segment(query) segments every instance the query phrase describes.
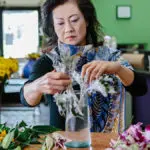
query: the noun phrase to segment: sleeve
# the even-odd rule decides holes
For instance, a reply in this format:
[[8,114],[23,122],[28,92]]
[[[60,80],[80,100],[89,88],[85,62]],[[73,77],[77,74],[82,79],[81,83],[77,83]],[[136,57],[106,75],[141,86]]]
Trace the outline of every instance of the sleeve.
[[134,79],[133,83],[129,86],[127,86],[125,87],[127,91],[131,93],[132,96],[142,96],[146,94],[148,90],[148,87],[147,82],[145,77],[135,71],[134,72]]
[[134,70],[132,66],[131,66],[129,62],[122,57],[121,56],[121,52],[119,50],[115,49],[110,49],[110,55],[109,60],[112,61],[119,61],[121,65],[126,67],[132,70]]
[[131,85],[127,86],[124,86],[127,91],[130,92],[131,95],[134,96],[142,96],[146,94],[148,90],[148,86],[147,83],[146,78],[135,71],[134,71],[133,67],[129,64],[129,62],[119,55],[121,54],[119,50],[112,50],[110,53],[110,61],[120,61],[121,65],[122,65],[132,70],[133,70],[134,74],[134,80]]
[[[52,61],[45,55],[44,55],[40,57],[34,65],[31,73],[28,80],[24,85],[33,81],[47,73],[53,70],[52,63]],[[24,93],[23,88],[25,86],[23,86],[20,91],[20,99],[21,103],[25,106],[30,106],[26,101],[24,97]]]

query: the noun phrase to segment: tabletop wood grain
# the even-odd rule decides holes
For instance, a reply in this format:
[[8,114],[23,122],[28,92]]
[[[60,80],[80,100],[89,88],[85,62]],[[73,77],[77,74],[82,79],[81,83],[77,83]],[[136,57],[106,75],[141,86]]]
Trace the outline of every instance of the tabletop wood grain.
[[[67,148],[67,150],[104,150],[104,149],[109,147],[110,140],[112,139],[116,139],[117,137],[117,135],[112,133],[91,133],[92,144],[91,147],[87,148]],[[42,145],[34,144],[32,145],[31,145],[25,148],[24,150],[40,150],[41,146]]]

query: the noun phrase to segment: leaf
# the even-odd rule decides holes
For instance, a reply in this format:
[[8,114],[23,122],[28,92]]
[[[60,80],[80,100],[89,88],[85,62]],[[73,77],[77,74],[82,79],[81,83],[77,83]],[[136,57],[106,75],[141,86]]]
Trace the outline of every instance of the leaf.
[[25,129],[23,132],[19,132],[17,138],[15,138],[19,141],[23,142],[27,141],[30,135],[30,129],[26,128]]
[[15,142],[11,142],[8,148],[8,150],[11,150],[16,148],[17,147],[17,143]]
[[22,147],[18,146],[13,150],[21,150],[21,148]]
[[54,146],[54,142],[53,138],[47,135],[45,141],[47,149],[49,150]]
[[5,122],[4,124],[0,124],[0,134],[3,130],[7,130],[5,131],[7,132],[11,129],[5,125],[7,124]]
[[19,124],[19,127],[26,127],[28,125],[23,121],[22,120]]
[[56,131],[60,131],[61,129],[51,126],[45,125],[36,125],[38,126],[34,126],[33,125],[32,130],[38,133],[39,134],[45,134],[52,133]]

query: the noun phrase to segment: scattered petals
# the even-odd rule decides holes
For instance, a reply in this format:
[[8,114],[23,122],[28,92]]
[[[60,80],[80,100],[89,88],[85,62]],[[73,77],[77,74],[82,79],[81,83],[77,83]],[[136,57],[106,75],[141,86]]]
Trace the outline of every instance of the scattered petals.
[[62,135],[58,133],[52,133],[52,135],[47,135],[44,143],[42,147],[42,150],[53,150],[51,149],[56,150],[61,148],[62,150],[66,150],[65,142],[66,144],[66,142],[70,142],[72,140],[68,139]]

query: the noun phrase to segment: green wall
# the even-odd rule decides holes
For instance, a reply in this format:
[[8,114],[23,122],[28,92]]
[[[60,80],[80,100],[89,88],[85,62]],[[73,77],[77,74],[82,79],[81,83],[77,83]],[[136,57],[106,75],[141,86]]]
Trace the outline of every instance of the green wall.
[[[117,38],[117,42],[120,44],[145,44],[145,48],[146,50],[150,50],[150,0],[92,0],[96,8],[98,18],[102,25],[104,30],[104,33],[109,35],[114,36]],[[131,19],[117,19],[116,16],[116,6],[118,5],[130,5],[131,7],[132,16]]]

